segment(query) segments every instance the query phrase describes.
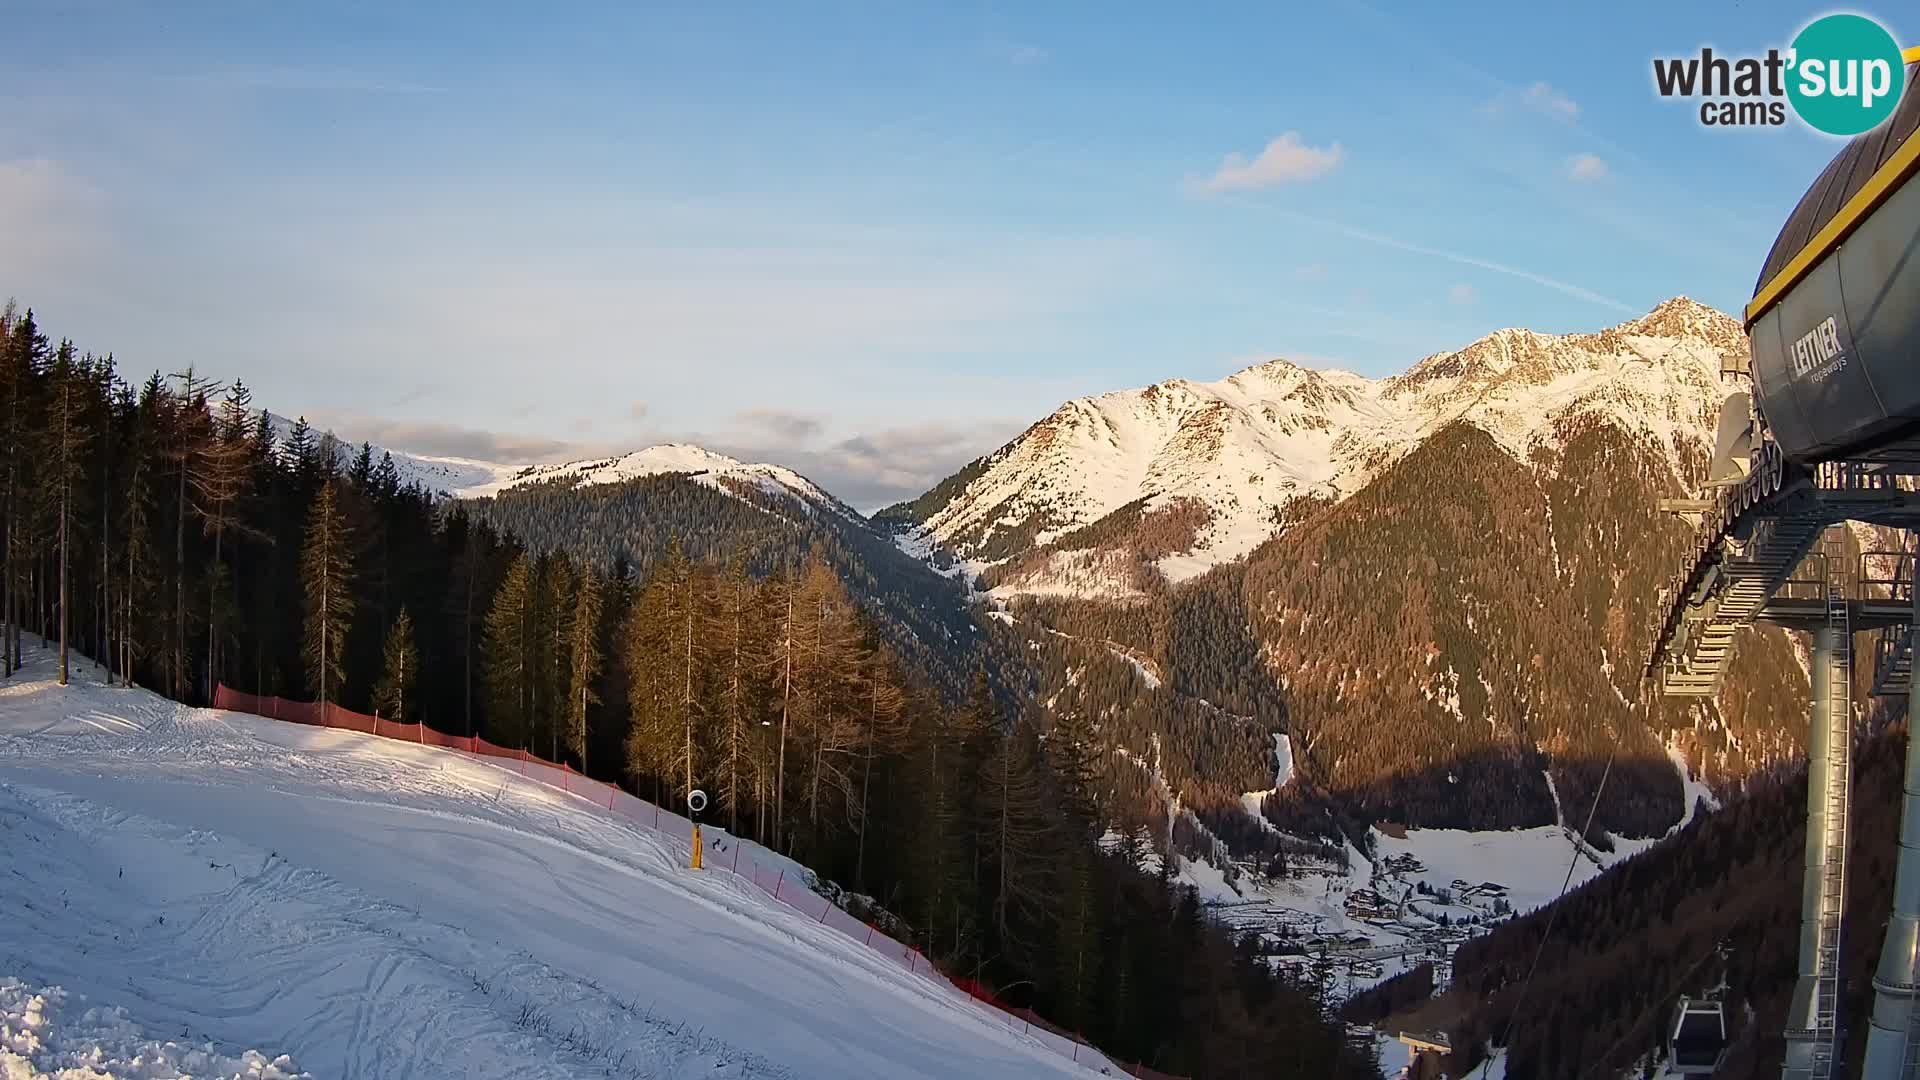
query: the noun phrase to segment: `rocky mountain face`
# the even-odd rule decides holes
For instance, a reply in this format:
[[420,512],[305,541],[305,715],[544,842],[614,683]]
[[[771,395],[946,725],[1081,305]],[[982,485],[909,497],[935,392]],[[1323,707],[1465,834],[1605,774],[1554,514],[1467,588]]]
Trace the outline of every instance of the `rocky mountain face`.
[[1126,600],[1247,555],[1287,525],[1363,489],[1393,464],[1457,421],[1478,427],[1509,455],[1527,462],[1538,447],[1553,448],[1573,418],[1596,414],[1658,449],[1677,470],[1698,459],[1721,395],[1717,375],[1723,354],[1745,350],[1744,337],[1731,318],[1684,298],[1675,298],[1638,320],[1592,334],[1550,335],[1504,329],[1456,351],[1429,355],[1398,376],[1376,380],[1274,360],[1209,384],[1179,380],[1070,401],[1012,441],[915,501],[890,508],[880,515],[957,554],[1002,595],[1069,595]]
[[[1690,492],[1702,474],[1722,389],[1718,371],[1747,347],[1736,321],[1681,297],[1640,318],[1595,333],[1554,335],[1507,329],[1378,381],[1275,361],[1209,384],[1180,381],[1074,401],[918,500],[887,512],[912,543],[951,549],[1007,609],[1002,625],[1093,644],[1037,676],[1050,704],[1096,711],[1116,730],[1149,736],[1129,751],[1205,788],[1209,769],[1165,764],[1191,738],[1173,718],[1193,713],[1210,747],[1260,747],[1268,731],[1288,732],[1296,760],[1295,783],[1258,801],[1280,831],[1311,832],[1332,812],[1366,820],[1487,829],[1580,820],[1599,792],[1594,838],[1658,836],[1682,817],[1685,772],[1727,789],[1799,750],[1808,686],[1802,662],[1784,632],[1757,628],[1723,694],[1708,703],[1645,698],[1638,683],[1655,596],[1691,527],[1655,509],[1658,498]],[[1156,684],[1089,689],[1099,650],[1129,654],[1156,672]],[[1258,776],[1257,768],[1228,767],[1227,790]],[[1242,729],[1223,737],[1222,714]]]

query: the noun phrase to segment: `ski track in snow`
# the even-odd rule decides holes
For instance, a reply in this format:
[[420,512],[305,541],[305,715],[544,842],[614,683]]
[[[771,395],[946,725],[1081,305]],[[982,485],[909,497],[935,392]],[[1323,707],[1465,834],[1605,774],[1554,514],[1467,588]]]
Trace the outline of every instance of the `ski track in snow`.
[[43,654],[0,692],[0,857],[9,887],[0,890],[0,974],[121,1006],[153,1035],[231,1048],[268,1047],[319,1077],[408,1079],[428,1077],[877,1077],[1080,1076],[1088,1072],[982,1014],[983,1007],[769,898],[740,876],[684,871],[685,850],[645,828],[480,760],[388,740],[176,705],[143,691],[52,685]]

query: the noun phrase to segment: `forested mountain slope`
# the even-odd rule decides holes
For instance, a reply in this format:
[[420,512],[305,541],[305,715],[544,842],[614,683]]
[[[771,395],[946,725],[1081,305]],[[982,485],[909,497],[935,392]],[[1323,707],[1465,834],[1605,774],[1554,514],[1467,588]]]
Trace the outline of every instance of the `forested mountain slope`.
[[[1702,476],[1723,363],[1743,355],[1746,342],[1732,318],[1679,298],[1643,317],[1596,333],[1561,335],[1505,330],[1381,381],[1268,364],[1213,384],[1171,384],[1076,401],[887,518],[923,540],[951,544],[1005,607],[1007,627],[1032,632],[1041,699],[1096,713],[1131,755],[1154,761],[1175,795],[1227,832],[1240,795],[1269,786],[1271,731],[1292,735],[1297,784],[1267,802],[1268,818],[1289,833],[1323,833],[1329,818],[1482,829],[1547,824],[1590,798],[1611,756],[1614,765],[1591,838],[1658,836],[1683,816],[1680,758],[1721,791],[1797,752],[1808,681],[1786,634],[1755,629],[1725,690],[1707,703],[1643,700],[1638,680],[1657,592],[1691,527],[1656,510],[1659,499],[1691,492]],[[1150,686],[1096,654],[1117,649],[1144,662],[1161,685]]]
[[682,453],[646,472],[595,463],[538,470],[489,496],[461,500],[467,514],[541,552],[563,550],[602,568],[652,566],[676,544],[696,562],[739,562],[755,577],[794,567],[817,549],[887,635],[888,643],[917,669],[930,675],[950,696],[957,696],[976,667],[1000,671],[963,582],[943,576],[900,550],[890,536],[795,473],[769,466],[749,466],[700,450],[700,458]]

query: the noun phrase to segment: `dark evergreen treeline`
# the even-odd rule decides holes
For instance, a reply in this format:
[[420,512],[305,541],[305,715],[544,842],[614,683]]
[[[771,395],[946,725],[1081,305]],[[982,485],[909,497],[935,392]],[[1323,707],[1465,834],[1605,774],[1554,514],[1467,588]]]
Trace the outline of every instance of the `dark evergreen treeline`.
[[[1311,988],[1295,984],[1202,917],[1192,892],[1138,871],[1137,851],[1102,852],[1094,841],[1112,815],[1108,733],[1091,714],[1010,709],[980,669],[951,698],[901,653],[857,592],[886,585],[845,579],[831,544],[725,543],[724,525],[660,547],[570,555],[563,542],[527,547],[487,520],[511,499],[483,510],[434,498],[364,446],[353,453],[301,421],[282,439],[241,384],[219,385],[190,370],[127,383],[113,362],[49,340],[32,316],[9,307],[0,319],[0,442],[9,464],[0,488],[0,667],[12,674],[24,632],[59,641],[62,680],[85,653],[116,683],[152,686],[183,702],[205,702],[214,686],[328,702],[533,750],[669,803],[697,784],[713,794],[721,823],[790,853],[849,890],[849,906],[879,905],[944,966],[1085,1035],[1114,1055],[1191,1076],[1372,1076],[1370,1047],[1349,1038]],[[708,513],[751,537],[771,508],[663,485],[696,522]]]

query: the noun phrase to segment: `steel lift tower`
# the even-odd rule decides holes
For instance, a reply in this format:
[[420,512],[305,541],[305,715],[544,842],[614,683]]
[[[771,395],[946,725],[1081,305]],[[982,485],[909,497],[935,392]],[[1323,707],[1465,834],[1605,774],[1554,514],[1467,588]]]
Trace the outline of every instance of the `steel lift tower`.
[[[1910,91],[1888,123],[1847,143],[1802,199],[1774,244],[1745,315],[1752,363],[1722,373],[1744,384],[1724,404],[1705,495],[1663,504],[1698,521],[1698,535],[1662,596],[1646,676],[1667,695],[1715,696],[1744,630],[1761,621],[1810,634],[1812,699],[1808,744],[1808,814],[1798,975],[1785,1034],[1787,1080],[1822,1080],[1847,1075],[1839,1056],[1846,1040],[1840,999],[1854,704],[1853,645],[1856,632],[1879,630],[1872,692],[1908,695],[1908,717],[1920,716],[1912,658],[1920,614],[1914,583],[1914,532],[1920,529],[1920,182],[1920,91]],[[1859,1075],[1874,1080],[1920,1080],[1920,975],[1920,739],[1910,739],[1892,913],[1874,980],[1875,1000]],[[1846,522],[1865,522],[1908,531],[1903,551],[1867,553],[1858,564],[1846,554]]]

